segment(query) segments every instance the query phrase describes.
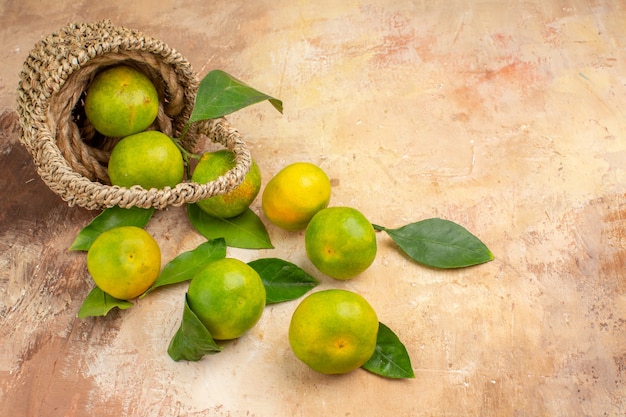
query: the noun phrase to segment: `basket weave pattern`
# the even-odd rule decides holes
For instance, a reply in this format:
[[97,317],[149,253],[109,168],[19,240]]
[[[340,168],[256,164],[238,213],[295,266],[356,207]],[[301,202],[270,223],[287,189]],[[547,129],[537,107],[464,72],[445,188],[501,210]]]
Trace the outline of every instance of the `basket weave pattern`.
[[104,138],[94,130],[84,115],[83,103],[85,92],[96,74],[101,70],[112,65],[121,64],[132,66],[144,72],[155,84],[160,98],[160,107],[156,122],[148,129],[155,129],[176,138],[180,135],[193,109],[198,81],[186,59],[176,51],[157,39],[148,37],[137,31],[112,25],[108,20],[94,23],[71,24],[41,40],[33,48],[23,66],[18,87],[18,111],[21,132],[20,140],[32,156],[38,173],[47,186],[71,206],[76,205],[89,209],[100,209],[117,205],[121,207],[163,208],[191,203],[230,191],[242,182],[251,165],[251,156],[238,131],[223,118],[195,123],[189,129],[181,145],[190,152],[194,151],[201,134],[235,153],[236,166],[214,181],[204,184],[184,181],[172,188],[146,190],[139,186],[128,188],[110,185],[106,167],[111,150],[120,138]]

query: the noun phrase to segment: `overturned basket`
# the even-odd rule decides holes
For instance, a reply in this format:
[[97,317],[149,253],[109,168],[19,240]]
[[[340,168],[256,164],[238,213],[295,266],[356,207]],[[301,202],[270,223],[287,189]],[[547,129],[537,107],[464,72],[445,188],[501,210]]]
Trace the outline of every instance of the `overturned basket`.
[[21,131],[20,140],[33,157],[38,173],[47,186],[71,206],[76,205],[92,210],[115,206],[164,209],[169,206],[179,206],[227,192],[242,182],[251,165],[251,156],[238,131],[223,118],[195,123],[190,128],[181,145],[192,153],[202,135],[234,152],[236,163],[235,167],[214,181],[204,184],[184,181],[172,188],[146,190],[138,185],[128,188],[110,185],[106,168],[110,151],[119,138],[102,138],[90,125],[83,112],[84,95],[92,79],[100,70],[115,64],[130,65],[144,72],[155,84],[160,98],[159,114],[151,129],[159,130],[173,137],[179,136],[191,114],[199,82],[185,58],[162,42],[144,35],[138,31],[112,25],[108,20],[91,24],[71,24],[39,41],[29,55],[20,74],[18,89],[18,111]]

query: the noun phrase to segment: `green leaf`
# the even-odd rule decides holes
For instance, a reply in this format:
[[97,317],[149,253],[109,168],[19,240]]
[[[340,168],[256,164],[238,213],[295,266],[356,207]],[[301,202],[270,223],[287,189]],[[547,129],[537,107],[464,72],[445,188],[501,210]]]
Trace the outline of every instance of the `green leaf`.
[[112,228],[122,226],[132,226],[143,227],[148,223],[154,212],[154,208],[145,209],[136,207],[126,208],[120,208],[118,205],[110,208],[106,208],[85,227],[81,230],[72,244],[69,250],[76,250],[87,251],[95,239],[103,232]]
[[102,291],[99,287],[95,287],[87,296],[78,312],[78,318],[84,318],[94,316],[106,316],[110,310],[116,307],[123,310],[133,306],[132,302],[117,299]]
[[394,332],[388,327],[382,323],[379,323],[379,327],[374,355],[361,367],[370,372],[384,377],[397,379],[406,378],[414,378],[415,376],[408,353],[405,347]]
[[483,263],[493,260],[494,256],[484,243],[460,225],[450,221],[436,218],[432,218],[409,224],[397,229],[389,229],[374,224],[374,229],[385,231],[402,250],[415,261],[425,265],[440,268],[457,268],[466,267]]
[[201,80],[196,97],[195,105],[189,120],[189,123],[205,120],[218,118],[234,112],[243,108],[262,101],[267,100],[272,104],[275,109],[282,113],[283,109],[282,101],[261,92],[251,87],[231,76],[225,72],[220,70],[215,70],[210,72]]
[[273,249],[268,232],[260,218],[252,211],[248,209],[240,215],[232,218],[223,219],[210,216],[203,211],[195,204],[187,205],[188,216],[191,223],[198,232],[208,239],[224,238],[227,246],[248,249]]
[[266,303],[270,304],[293,300],[298,298],[303,295],[318,284],[318,281],[296,265],[284,260],[276,258],[263,258],[252,261],[248,263],[260,276],[266,289]]
[[168,351],[169,356],[175,361],[185,360],[190,361],[199,361],[204,355],[217,353],[221,351],[221,347],[217,345],[211,334],[202,323],[193,311],[190,309],[186,297],[185,302],[182,321],[179,328],[169,344]]
[[191,280],[196,273],[210,263],[216,260],[226,257],[226,245],[224,239],[218,238],[219,239],[210,240],[201,244],[193,250],[182,253],[165,265],[156,281],[141,297],[145,297],[149,293],[159,287],[178,283]]

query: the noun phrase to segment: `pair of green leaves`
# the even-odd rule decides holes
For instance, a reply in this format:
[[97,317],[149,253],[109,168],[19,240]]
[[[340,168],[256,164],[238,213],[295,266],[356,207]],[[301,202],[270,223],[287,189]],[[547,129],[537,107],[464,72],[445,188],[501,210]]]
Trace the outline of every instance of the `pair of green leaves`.
[[[149,293],[162,286],[169,285],[188,280],[196,272],[211,261],[225,257],[226,253],[226,244],[223,238],[203,243],[192,251],[184,252],[165,265],[155,283],[140,297],[144,297]],[[129,226],[144,227],[152,216],[154,209],[131,208],[126,209],[115,206],[104,210],[85,227],[79,233],[71,246],[70,250],[88,251],[95,239],[103,232],[114,227]],[[106,315],[112,308],[128,309],[133,305],[130,301],[117,299],[95,287],[87,296],[78,312],[78,318]]]

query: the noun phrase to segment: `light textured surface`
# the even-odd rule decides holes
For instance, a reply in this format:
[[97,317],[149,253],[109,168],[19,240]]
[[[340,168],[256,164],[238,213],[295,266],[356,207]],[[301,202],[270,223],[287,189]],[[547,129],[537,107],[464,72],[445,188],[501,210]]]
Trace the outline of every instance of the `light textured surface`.
[[[10,416],[320,416],[623,416],[626,412],[626,137],[626,6],[620,1],[581,0],[565,1],[306,1],[106,1],[0,1],[0,284],[0,408]],[[95,319],[77,320],[76,313],[92,284],[86,272],[84,254],[67,252],[74,236],[96,213],[66,206],[41,183],[25,150],[18,144],[13,113],[19,69],[35,41],[72,21],[107,19],[157,37],[183,53],[201,76],[217,67],[284,101],[283,116],[263,102],[229,117],[242,133],[267,180],[289,162],[308,161],[321,165],[333,181],[331,204],[356,207],[375,223],[393,227],[430,217],[442,217],[461,224],[484,240],[497,259],[479,267],[454,271],[431,270],[407,261],[381,234],[375,265],[353,281],[341,282],[319,275],[305,258],[302,233],[287,233],[269,225],[274,251],[229,250],[229,255],[246,261],[272,255],[298,264],[320,279],[319,288],[347,288],[363,294],[407,346],[417,378],[392,382],[359,370],[339,378],[315,374],[297,361],[288,348],[287,327],[297,301],[268,307],[257,328],[216,355],[195,363],[174,363],[165,352],[181,318],[185,285],[168,288],[139,301],[132,309]],[[163,246],[164,262],[204,241],[190,228],[182,208],[158,212],[147,228]]]

